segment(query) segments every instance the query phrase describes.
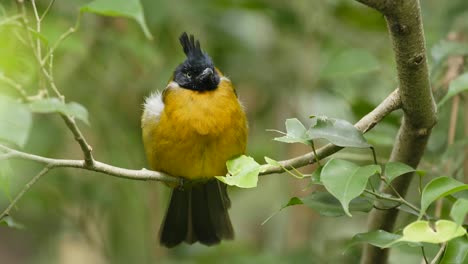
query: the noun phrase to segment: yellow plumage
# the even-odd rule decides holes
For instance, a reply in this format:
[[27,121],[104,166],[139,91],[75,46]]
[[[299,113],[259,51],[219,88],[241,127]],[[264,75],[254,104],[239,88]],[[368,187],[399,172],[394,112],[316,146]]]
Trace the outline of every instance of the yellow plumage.
[[207,91],[195,91],[179,87],[176,83],[171,82],[161,96],[164,106],[158,118],[151,118],[151,113],[145,108],[142,121],[143,138],[146,154],[152,170],[161,171],[176,176],[194,180],[195,179],[209,178],[226,174],[226,161],[237,155],[245,153],[247,137],[247,123],[244,111],[238,100],[230,80],[217,71],[222,78],[216,90]]
[[163,93],[156,93],[146,98],[142,120],[142,134],[147,158],[152,169],[190,180],[203,180],[182,186],[169,185],[173,188],[167,210],[159,234],[161,245],[171,248],[183,242],[191,244],[198,242],[205,245],[213,245],[234,238],[234,232],[228,211],[231,205],[225,185],[213,177],[226,175],[226,161],[238,155],[245,153],[247,137],[247,120],[243,109],[237,98],[235,91],[230,80],[217,69],[209,55],[201,50],[200,43],[184,32],[179,39],[184,52],[187,57],[185,61],[176,67],[169,83]]

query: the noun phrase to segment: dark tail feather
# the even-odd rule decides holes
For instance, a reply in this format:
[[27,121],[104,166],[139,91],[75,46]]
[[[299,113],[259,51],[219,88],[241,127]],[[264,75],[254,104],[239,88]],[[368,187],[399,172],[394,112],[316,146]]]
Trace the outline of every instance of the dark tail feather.
[[190,192],[177,189],[173,189],[169,206],[166,213],[165,217],[160,229],[160,243],[164,246],[170,248],[175,246],[179,244],[184,241],[187,235],[188,228],[189,214],[189,206]]
[[[225,185],[215,179],[204,184],[193,186],[192,189],[184,191],[178,190],[173,190],[171,201],[165,219],[161,228],[160,238],[161,244],[167,247],[172,247],[184,241],[191,244],[197,241],[206,245],[213,245],[218,243],[224,239],[233,239],[234,234],[228,212],[230,206],[230,202]],[[180,199],[185,198],[185,202]]]
[[233,229],[228,212],[228,210],[231,206],[231,202],[228,196],[227,191],[227,186],[217,180],[215,181],[208,182],[205,186],[206,193],[211,222],[216,234],[221,240],[225,239],[230,240],[234,238],[234,234]]

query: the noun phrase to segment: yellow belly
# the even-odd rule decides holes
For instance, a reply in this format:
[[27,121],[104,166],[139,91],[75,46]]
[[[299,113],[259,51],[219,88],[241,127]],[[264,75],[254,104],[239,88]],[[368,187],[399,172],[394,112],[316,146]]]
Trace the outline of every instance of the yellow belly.
[[237,99],[229,80],[223,78],[217,89],[213,91],[198,92],[178,87],[169,88],[164,94],[164,108],[157,123],[150,120],[143,120],[143,141],[150,166],[154,170],[189,179],[196,179],[209,178],[226,174],[226,161],[245,152],[247,137],[247,124],[245,114]]

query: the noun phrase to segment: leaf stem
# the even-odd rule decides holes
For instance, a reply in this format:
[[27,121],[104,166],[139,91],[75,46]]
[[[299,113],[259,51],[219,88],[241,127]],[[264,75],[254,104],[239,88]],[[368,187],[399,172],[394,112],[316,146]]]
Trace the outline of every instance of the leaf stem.
[[446,247],[447,243],[442,243],[440,248],[433,260],[432,260],[430,264],[437,264],[439,260],[439,259],[442,255]]
[[[401,196],[397,198],[395,197],[393,197],[385,196],[376,192],[369,190],[366,189],[363,191],[374,196],[379,199],[384,200],[392,201],[395,202],[400,203],[405,205],[413,210],[418,213],[422,210],[419,208],[407,201],[403,198]],[[426,217],[427,219],[427,215],[423,215]]]
[[375,149],[372,145],[370,148],[372,152],[374,164],[377,165],[378,165],[377,157]]
[[311,140],[309,141],[313,151],[314,155],[314,157],[319,167],[323,167],[322,166],[320,162],[320,159],[316,151],[314,142],[315,141]]
[[429,264],[429,262],[426,255],[425,251],[424,246],[421,246],[421,250],[423,258],[425,264]]

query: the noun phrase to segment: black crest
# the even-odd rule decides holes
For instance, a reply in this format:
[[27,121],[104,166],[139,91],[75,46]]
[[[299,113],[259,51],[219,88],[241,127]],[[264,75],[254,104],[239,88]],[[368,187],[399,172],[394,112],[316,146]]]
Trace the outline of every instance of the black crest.
[[179,38],[180,43],[187,58],[184,62],[177,67],[174,72],[174,81],[178,83],[181,87],[192,90],[203,91],[216,89],[220,81],[220,77],[215,68],[210,56],[202,51],[199,40],[195,40],[193,35],[188,35],[185,31]]
[[179,41],[183,48],[183,50],[189,60],[196,59],[201,59],[205,57],[205,55],[202,51],[200,45],[200,43],[197,39],[196,42],[193,35],[188,36],[186,32],[185,32],[180,36]]

